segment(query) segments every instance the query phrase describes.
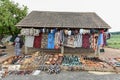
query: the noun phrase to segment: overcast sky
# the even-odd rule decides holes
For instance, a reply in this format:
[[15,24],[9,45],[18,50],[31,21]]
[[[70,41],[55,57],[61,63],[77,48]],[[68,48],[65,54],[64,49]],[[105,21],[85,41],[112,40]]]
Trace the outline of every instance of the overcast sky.
[[34,10],[41,11],[63,11],[67,12],[65,11],[70,12],[95,12],[108,24],[112,27],[109,31],[113,32],[114,31],[120,31],[120,19],[119,21],[120,17],[120,0],[11,0],[18,3],[21,5],[26,5],[29,9],[28,8],[29,13]]

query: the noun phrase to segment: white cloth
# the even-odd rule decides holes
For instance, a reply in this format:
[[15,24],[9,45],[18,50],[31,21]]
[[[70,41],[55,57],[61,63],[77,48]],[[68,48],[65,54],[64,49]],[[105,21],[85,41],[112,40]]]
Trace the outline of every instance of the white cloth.
[[25,36],[25,46],[28,47],[33,47],[34,41],[34,36]]
[[72,31],[70,29],[68,32],[69,37],[71,35]]
[[75,47],[82,47],[82,34],[78,33],[80,34],[75,35],[75,39],[74,44]]

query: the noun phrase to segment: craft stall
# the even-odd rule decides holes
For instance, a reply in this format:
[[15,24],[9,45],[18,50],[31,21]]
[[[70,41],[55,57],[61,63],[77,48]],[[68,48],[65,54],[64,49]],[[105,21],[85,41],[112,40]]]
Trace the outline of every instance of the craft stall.
[[[16,25],[21,31],[21,35],[25,37],[25,42],[24,40],[25,46],[25,56],[21,56],[16,58],[14,55],[14,57],[3,62],[3,64],[2,69],[6,70],[4,74],[4,76],[8,74],[28,74],[33,73],[34,70],[37,70],[46,71],[50,73],[58,73],[62,70],[75,71],[79,71],[83,70],[87,71],[91,70],[92,71],[109,71],[114,71],[113,68],[114,67],[110,68],[108,63],[99,59],[99,57],[95,57],[93,56],[89,57],[90,53],[95,54],[93,55],[98,55],[102,52],[106,52],[104,51],[104,47],[106,44],[106,40],[107,38],[105,33],[107,32],[110,27],[110,26],[101,19],[96,13],[90,12],[61,12],[41,11],[33,11],[29,14],[17,24]],[[12,65],[10,64],[14,64],[13,66],[9,66],[7,65]],[[88,54],[86,55],[83,54]]]

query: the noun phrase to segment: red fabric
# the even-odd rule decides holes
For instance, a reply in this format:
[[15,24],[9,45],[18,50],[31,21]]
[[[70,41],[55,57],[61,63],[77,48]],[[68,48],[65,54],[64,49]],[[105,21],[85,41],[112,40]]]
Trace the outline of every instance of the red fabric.
[[34,48],[40,48],[41,46],[42,34],[41,32],[39,35],[40,36],[35,36],[34,43]]
[[85,48],[90,48],[90,44],[89,40],[90,36],[89,34],[83,34],[82,43],[82,47]]

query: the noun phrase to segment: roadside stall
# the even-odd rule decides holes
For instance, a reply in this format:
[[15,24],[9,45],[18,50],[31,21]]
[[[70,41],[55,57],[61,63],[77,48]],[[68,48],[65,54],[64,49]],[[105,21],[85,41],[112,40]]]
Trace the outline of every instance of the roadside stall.
[[[78,71],[84,70],[87,71],[91,70],[94,71],[106,71],[110,68],[112,72],[113,70],[114,72],[113,68],[109,67],[109,66],[109,64],[99,59],[99,55],[98,57],[93,57],[100,54],[100,52],[104,52],[104,47],[106,44],[106,37],[105,32],[111,27],[106,23],[95,13],[85,12],[87,13],[71,12],[59,12],[39,11],[33,11],[28,15],[16,25],[20,30],[21,28],[21,35],[25,36],[25,56],[22,56],[18,58],[15,57],[10,60],[7,60],[7,62],[3,61],[3,68],[6,68],[10,70],[20,71],[16,73],[20,74],[19,73],[21,70],[21,74],[30,73],[35,70],[39,70],[46,71],[46,70],[50,73],[58,73],[61,71],[59,70]],[[8,68],[11,66],[6,66],[12,64],[13,64],[14,61],[17,66],[13,68]]]

